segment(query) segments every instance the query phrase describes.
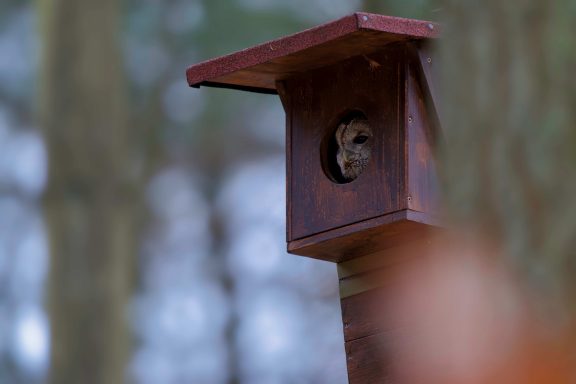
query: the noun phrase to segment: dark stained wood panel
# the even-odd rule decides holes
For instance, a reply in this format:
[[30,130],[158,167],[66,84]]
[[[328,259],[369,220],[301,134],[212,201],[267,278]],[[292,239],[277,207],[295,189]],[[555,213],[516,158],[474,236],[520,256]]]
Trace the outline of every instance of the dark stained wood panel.
[[[399,114],[403,94],[404,46],[398,45],[369,56],[354,57],[332,66],[309,72],[283,81],[290,99],[291,123],[287,128],[290,132],[291,149],[290,160],[289,198],[291,202],[291,212],[288,218],[291,236],[288,240],[296,240],[329,230],[397,211],[406,206],[403,174],[404,166],[404,128]],[[333,134],[342,117],[352,110],[363,111],[371,126],[374,136],[372,155],[366,169],[357,179],[349,183],[340,184],[331,180],[322,164],[322,142]]]
[[344,336],[345,341],[349,341],[372,335],[386,330],[386,307],[385,303],[389,300],[388,296],[390,291],[384,287],[371,290],[342,299],[341,302]]
[[400,246],[342,263],[338,264],[338,273],[340,281],[340,291],[345,340],[348,341],[368,336],[376,333],[396,331],[401,328],[405,328],[413,323],[408,312],[402,309],[405,303],[399,301],[398,296],[405,295],[405,289],[412,278],[411,272],[416,265],[426,261],[432,249],[433,237],[428,237],[418,241],[410,241]]
[[376,272],[375,275],[389,273],[384,278],[390,280],[379,287],[358,294],[343,298],[341,300],[342,315],[345,341],[349,341],[362,338],[382,332],[396,332],[399,330],[409,328],[414,323],[414,319],[408,318],[406,314],[398,310],[399,304],[396,299],[396,295],[399,291],[399,286],[402,276],[393,274],[396,272],[401,272],[401,267],[394,267],[393,270]]
[[349,384],[394,384],[392,366],[393,351],[390,350],[390,345],[386,342],[387,334],[377,334],[346,342],[345,347],[347,358],[347,365]]
[[440,32],[437,24],[426,21],[408,19],[365,13],[356,13],[338,20],[289,36],[275,40],[222,57],[206,61],[189,67],[186,73],[189,85],[194,86],[204,85],[252,90],[269,93],[276,92],[276,82],[300,73],[334,64],[351,57],[373,53],[394,42],[432,38],[436,38]]
[[397,212],[362,221],[297,240],[288,242],[288,252],[299,255],[335,262],[340,262],[370,254],[409,242],[419,241],[426,237],[440,225],[440,218],[429,214],[407,210]]
[[431,100],[427,104],[422,82],[418,79],[424,79],[424,76],[419,76],[419,63],[414,60],[407,60],[406,76],[405,121],[407,168],[406,172],[408,191],[408,209],[424,212],[437,212],[439,205],[439,187],[436,166],[436,158],[435,149],[437,138],[437,133],[435,127],[435,118],[431,110]]
[[416,43],[410,43],[409,45],[415,59],[418,74],[417,79],[424,92],[428,110],[431,118],[435,122],[437,133],[441,135],[440,126],[442,106],[438,91],[438,56],[435,41],[429,40],[422,40]]

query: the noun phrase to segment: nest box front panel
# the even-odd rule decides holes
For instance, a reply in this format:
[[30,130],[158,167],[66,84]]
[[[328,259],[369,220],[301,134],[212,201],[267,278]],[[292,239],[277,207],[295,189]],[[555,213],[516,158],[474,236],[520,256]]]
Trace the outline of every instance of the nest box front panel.
[[285,80],[282,84],[287,113],[288,143],[288,240],[291,241],[376,217],[405,208],[404,157],[404,50],[402,46],[390,46],[377,53],[353,57],[331,66],[317,69]]

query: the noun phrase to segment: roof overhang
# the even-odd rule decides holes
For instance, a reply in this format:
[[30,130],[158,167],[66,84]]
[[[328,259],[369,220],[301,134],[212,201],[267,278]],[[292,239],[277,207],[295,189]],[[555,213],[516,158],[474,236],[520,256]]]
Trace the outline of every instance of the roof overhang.
[[330,65],[354,56],[366,55],[382,49],[386,45],[396,42],[437,38],[440,33],[440,26],[433,22],[393,17],[367,13],[355,13],[340,19],[285,37],[191,66],[186,72],[188,82],[191,87],[207,86],[245,90],[263,93],[276,94],[276,82],[302,72]]

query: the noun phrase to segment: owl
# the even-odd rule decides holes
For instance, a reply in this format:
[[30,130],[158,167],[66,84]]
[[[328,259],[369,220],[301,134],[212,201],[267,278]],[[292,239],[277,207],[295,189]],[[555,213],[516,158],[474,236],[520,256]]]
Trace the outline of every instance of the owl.
[[371,128],[367,120],[361,117],[355,117],[348,123],[343,122],[338,127],[336,131],[337,153],[337,163],[344,179],[348,182],[357,178],[363,171],[367,165],[371,154],[373,137]]

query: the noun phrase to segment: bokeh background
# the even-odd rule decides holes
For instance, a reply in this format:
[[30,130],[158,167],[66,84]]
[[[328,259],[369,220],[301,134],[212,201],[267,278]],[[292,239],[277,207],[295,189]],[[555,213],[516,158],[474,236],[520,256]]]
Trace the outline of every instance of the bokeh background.
[[[3,0],[0,5],[0,383],[115,383],[346,383],[346,375],[335,265],[286,254],[285,247],[284,113],[277,97],[213,89],[189,89],[183,71],[193,63],[291,33],[356,11],[383,5],[359,0],[310,0],[304,1],[252,0],[37,1]],[[416,17],[428,11],[422,2],[389,1],[388,13]]]
[[[562,328],[573,323],[576,234],[576,77],[572,74],[576,64],[576,2],[572,0],[545,1],[305,0],[3,0],[0,4],[0,383],[105,383],[347,383],[335,265],[285,254],[284,113],[277,97],[214,89],[189,89],[183,74],[188,65],[291,33],[360,10],[445,22],[442,53],[443,130],[439,154],[447,212],[460,227],[472,228],[475,238],[488,238],[529,295],[554,337],[569,341]],[[491,298],[495,292],[489,290],[475,297]]]

